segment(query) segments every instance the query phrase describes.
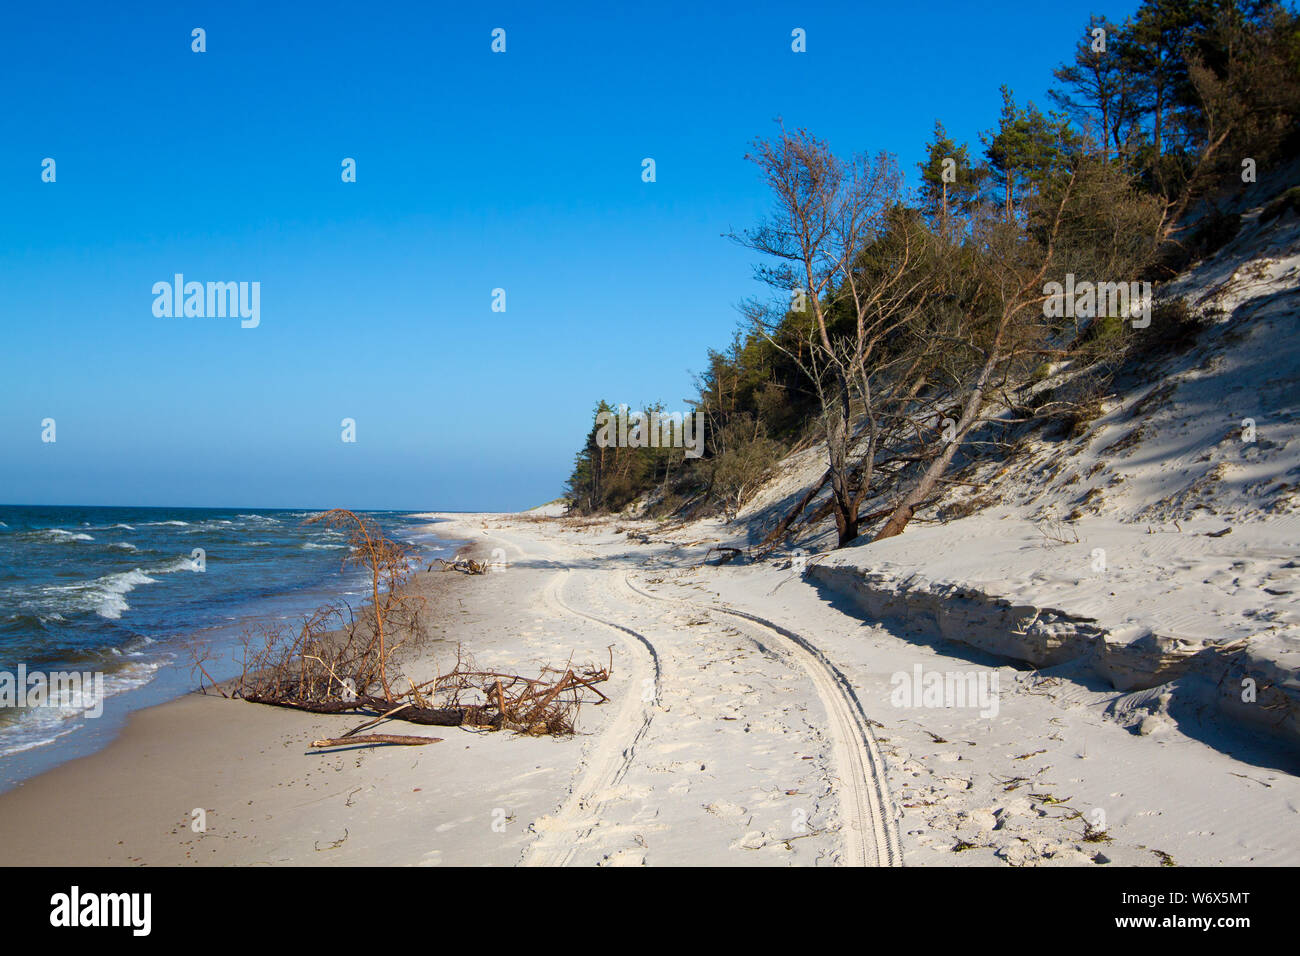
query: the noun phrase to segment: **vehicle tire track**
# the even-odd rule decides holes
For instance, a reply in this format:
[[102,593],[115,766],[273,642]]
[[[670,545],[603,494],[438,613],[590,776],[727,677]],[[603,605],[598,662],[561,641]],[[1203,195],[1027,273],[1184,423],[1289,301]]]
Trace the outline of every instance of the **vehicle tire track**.
[[[661,668],[658,653],[648,638],[633,629],[575,608],[564,600],[560,590],[575,572],[566,570],[556,575],[543,591],[543,599],[552,609],[599,624],[618,633],[629,653],[632,671],[627,693],[614,720],[604,730],[585,759],[581,778],[561,807],[526,851],[520,866],[565,866],[570,864],[578,848],[585,843],[600,822],[603,795],[620,783],[633,763],[638,745],[648,732],[661,691]],[[653,682],[653,695],[648,701],[640,690],[648,680]]]
[[796,633],[763,618],[742,611],[654,594],[633,584],[627,574],[622,576],[623,583],[634,593],[661,604],[689,605],[699,610],[721,612],[770,633],[808,673],[828,715],[833,758],[837,775],[843,784],[837,794],[842,807],[845,863],[850,866],[902,866],[902,854],[892,799],[885,776],[885,768],[869,722],[853,687],[843,673],[813,644]]

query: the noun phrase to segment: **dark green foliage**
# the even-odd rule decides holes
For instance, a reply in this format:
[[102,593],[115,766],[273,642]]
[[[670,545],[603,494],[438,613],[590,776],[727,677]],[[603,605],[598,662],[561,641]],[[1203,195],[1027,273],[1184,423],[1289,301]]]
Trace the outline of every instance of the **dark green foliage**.
[[1050,96],[1080,127],[1086,138],[1099,147],[1103,160],[1130,155],[1140,140],[1136,124],[1142,113],[1142,87],[1128,65],[1133,56],[1134,38],[1131,23],[1117,24],[1095,14],[1090,20],[1076,47],[1073,61],[1054,70],[1054,76],[1063,86],[1052,90]]
[[1130,357],[1138,362],[1153,361],[1186,351],[1192,347],[1209,324],[1208,320],[1192,313],[1183,299],[1171,299],[1157,305],[1153,311],[1150,327],[1131,330]]
[[1207,258],[1232,241],[1241,229],[1241,218],[1239,214],[1214,210],[1204,215],[1193,229],[1188,246],[1192,259]]
[[1081,146],[1080,138],[1059,114],[1044,115],[1031,102],[1025,110],[1017,107],[1010,87],[1002,86],[1003,105],[998,127],[984,136],[990,178],[1001,200],[1006,218],[1011,219],[1027,194],[1040,191],[1048,182],[1059,177],[1071,164]]
[[[974,158],[937,123],[921,164],[917,208],[892,206],[854,258],[852,274],[867,286],[879,282],[906,247],[911,288],[924,302],[924,314],[872,346],[872,373],[889,389],[906,372],[919,387],[898,406],[954,414],[960,382],[969,380],[998,324],[999,294],[1015,276],[1035,273],[1034,256],[1046,259],[1043,281],[1164,279],[1230,243],[1242,225],[1239,215],[1216,211],[1219,192],[1253,188],[1242,176],[1243,157],[1265,172],[1300,152],[1300,16],[1269,0],[1144,0],[1133,16],[1121,22],[1090,17],[1068,63],[1057,69],[1052,99],[1063,113],[1044,113],[1031,103],[1021,106],[1004,86],[1001,116],[983,139],[984,154]],[[681,449],[600,448],[594,424],[569,478],[568,497],[577,512],[609,511],[644,498],[653,514],[697,512],[703,507],[733,513],[780,455],[820,435],[820,395],[835,392],[825,366],[809,359],[810,312],[781,314],[782,304],[765,331],[740,331],[725,351],[709,351],[694,404],[707,419],[703,458],[685,459]],[[1047,379],[1046,354],[1084,371],[1068,389],[1041,390],[1019,410],[1060,439],[1077,436],[1100,410],[1093,388],[1123,362],[1155,362],[1193,345],[1207,324],[1177,301],[1157,305],[1145,330],[1117,317],[1044,319],[1038,303],[1019,306],[1010,330],[1019,352],[1000,369],[1012,383]],[[816,300],[833,343],[852,342],[857,320],[845,279],[824,286]],[[932,425],[891,410],[879,455],[916,459],[902,435],[910,429],[920,450]],[[1293,187],[1267,204],[1262,221],[1300,213],[1300,187]],[[787,290],[802,283],[769,265],[766,277]],[[899,482],[907,465],[884,468],[884,481]],[[955,176],[944,178],[945,159],[952,158]]]
[[1300,215],[1300,186],[1294,186],[1287,190],[1270,202],[1261,214],[1261,221],[1268,222],[1281,216],[1288,211],[1295,215]]
[[712,492],[728,517],[733,517],[749,496],[769,474],[779,460],[783,449],[780,444],[766,437],[764,424],[746,412],[735,416],[721,431],[715,441],[716,457],[712,459]]
[[958,144],[948,136],[941,122],[936,121],[933,138],[926,148],[926,160],[918,165],[921,179],[920,193],[922,210],[936,228],[941,228],[954,217],[968,215],[974,203],[978,201],[980,188],[988,172],[983,167],[973,166],[965,143]]
[[[601,414],[619,414],[619,409],[602,400],[595,409],[593,425],[583,448],[576,457],[574,469],[568,481],[565,495],[574,510],[583,513],[620,510],[657,485],[668,485],[682,469],[686,450],[678,447],[602,447],[598,440],[601,430],[595,422]],[[662,406],[652,405],[645,408],[644,412],[662,412]]]
[[1127,346],[1131,330],[1122,318],[1110,316],[1102,316],[1091,320],[1084,328],[1072,346],[1072,350],[1084,356],[1098,358],[1108,354],[1117,354]]

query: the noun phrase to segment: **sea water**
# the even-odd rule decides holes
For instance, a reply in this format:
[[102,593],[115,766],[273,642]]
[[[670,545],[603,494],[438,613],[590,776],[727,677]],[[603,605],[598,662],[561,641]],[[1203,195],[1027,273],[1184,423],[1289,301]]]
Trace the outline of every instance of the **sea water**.
[[[109,741],[130,710],[178,697],[199,684],[192,645],[210,646],[214,655],[204,666],[216,680],[237,673],[240,635],[261,626],[292,625],[320,604],[346,601],[358,609],[369,595],[364,571],[344,562],[351,553],[345,531],[306,522],[315,511],[248,509],[0,506],[0,675],[17,675],[21,666],[27,685],[18,705],[0,706],[0,789]],[[426,532],[429,521],[398,512],[367,513],[389,536],[412,545],[420,563],[451,554],[455,546]],[[85,676],[101,678],[101,702],[74,691],[31,706],[42,675]]]

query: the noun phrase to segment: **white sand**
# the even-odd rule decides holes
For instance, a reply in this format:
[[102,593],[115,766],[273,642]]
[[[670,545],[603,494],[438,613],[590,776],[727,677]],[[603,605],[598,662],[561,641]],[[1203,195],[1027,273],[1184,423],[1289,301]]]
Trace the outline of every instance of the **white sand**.
[[[104,751],[47,773],[0,797],[0,853],[5,863],[265,864],[270,863],[778,865],[1047,863],[1156,865],[1164,854],[1178,863],[1272,864],[1300,862],[1300,782],[1247,749],[1232,753],[1174,727],[1142,736],[1104,712],[1114,693],[1061,677],[1048,687],[1009,667],[971,659],[971,649],[861,620],[859,608],[812,579],[778,566],[694,567],[709,544],[706,526],[683,530],[638,544],[608,521],[587,524],[526,516],[457,516],[438,529],[507,550],[508,569],[479,577],[433,573],[421,586],[435,588],[447,641],[433,648],[444,665],[460,639],[482,665],[525,670],[545,662],[615,659],[609,704],[583,710],[579,736],[564,741],[424,727],[445,741],[428,747],[311,752],[306,742],[351,725],[356,719],[308,716],[236,701],[193,697],[139,713],[121,738]],[[994,669],[1001,675],[998,716],[987,720],[971,709],[893,707],[890,676],[920,663],[927,671]],[[1084,820],[1100,809],[1109,841],[1084,841]],[[207,810],[207,831],[199,835],[188,826],[193,807]],[[412,674],[434,666],[434,661],[414,661]]]

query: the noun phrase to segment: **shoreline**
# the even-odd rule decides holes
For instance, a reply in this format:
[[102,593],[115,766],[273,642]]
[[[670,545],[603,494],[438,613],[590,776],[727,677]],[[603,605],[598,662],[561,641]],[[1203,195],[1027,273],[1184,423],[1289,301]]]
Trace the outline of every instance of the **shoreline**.
[[[490,797],[502,789],[501,754],[513,735],[472,733],[454,728],[402,728],[408,734],[438,731],[444,742],[424,748],[344,748],[322,752],[309,748],[310,740],[333,735],[357,723],[356,715],[315,715],[192,691],[182,697],[130,712],[119,732],[99,750],[71,758],[0,793],[0,865],[158,865],[373,864],[407,860],[409,836],[399,822],[413,813],[407,798],[422,792],[436,798],[444,786],[429,776],[410,786],[395,789],[395,780],[414,769],[437,766],[438,758],[455,748],[470,752],[456,755],[479,793],[493,804],[482,811],[484,830],[490,834],[498,803],[517,804]],[[493,601],[464,588],[464,575],[434,571],[415,571],[407,589],[429,599],[431,640],[427,650],[406,665],[413,671],[454,663],[457,641],[446,636],[453,617],[461,624],[483,617],[490,631],[501,622]],[[584,737],[532,741],[560,769],[534,768],[531,773],[547,783],[536,791],[535,815],[544,814],[579,758]],[[513,839],[493,839],[495,862],[514,863],[525,841],[518,826]],[[444,815],[457,801],[440,802],[429,809],[437,818],[433,828],[459,826],[456,816]],[[457,547],[457,555],[489,554],[488,542],[470,540]],[[334,830],[330,821],[365,806],[367,822],[344,821]],[[480,659],[494,650],[490,639],[472,642]],[[521,658],[511,662],[526,670],[531,662]],[[200,818],[206,829],[193,829]]]
[[[1024,671],[984,658],[978,651],[860,616],[842,600],[774,563],[716,567],[702,564],[705,551],[735,530],[701,521],[676,540],[664,525],[627,519],[552,519],[528,514],[429,515],[464,540],[468,557],[506,550],[505,573],[418,572],[411,585],[430,600],[431,643],[405,666],[422,677],[453,661],[459,644],[482,666],[524,674],[544,664],[614,659],[607,704],[583,708],[575,737],[553,738],[396,724],[385,729],[442,737],[435,746],[310,750],[309,742],[354,726],[355,716],[325,716],[196,695],[135,713],[112,745],[0,794],[0,863],[98,865],[517,865],[1046,865],[1050,866],[1285,865],[1300,862],[1300,834],[1286,823],[1300,803],[1300,779],[1240,750],[1233,756],[1171,726],[1155,737],[1133,733],[1105,713],[1109,697],[1062,676],[1054,694],[1043,694]],[[889,676],[917,667],[946,673],[983,669],[1000,679],[998,720],[985,720],[973,708],[899,709]],[[203,810],[205,831],[192,828],[196,809]]]
[[[199,675],[192,673],[187,655],[192,647],[209,646],[217,656],[207,665],[221,684],[237,671],[234,655],[239,650],[237,634],[248,626],[273,625],[276,621],[292,623],[322,604],[353,599],[362,580],[356,568],[346,568],[333,582],[319,582],[280,592],[265,594],[241,606],[240,616],[220,623],[176,632],[163,641],[154,639],[155,657],[146,663],[153,671],[147,680],[106,697],[103,713],[96,719],[73,718],[79,723],[51,737],[0,757],[0,794],[7,793],[24,782],[104,749],[122,734],[133,714],[180,700],[194,693]],[[442,538],[431,531],[432,525],[425,524],[403,530],[416,536],[403,539],[420,553],[454,553],[460,540]],[[72,665],[60,669],[85,670],[80,666]],[[415,518],[413,514],[401,513],[404,517]]]

